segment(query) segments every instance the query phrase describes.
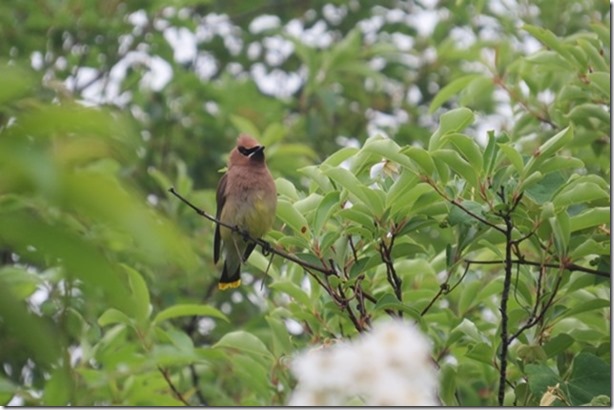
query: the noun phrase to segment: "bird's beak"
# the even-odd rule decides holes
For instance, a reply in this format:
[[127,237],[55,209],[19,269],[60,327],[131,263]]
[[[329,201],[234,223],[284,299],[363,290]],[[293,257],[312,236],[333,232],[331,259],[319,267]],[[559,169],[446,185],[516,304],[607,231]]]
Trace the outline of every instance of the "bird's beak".
[[265,148],[266,147],[261,145],[253,148],[256,148],[249,154],[249,158],[252,158],[253,156],[262,155]]

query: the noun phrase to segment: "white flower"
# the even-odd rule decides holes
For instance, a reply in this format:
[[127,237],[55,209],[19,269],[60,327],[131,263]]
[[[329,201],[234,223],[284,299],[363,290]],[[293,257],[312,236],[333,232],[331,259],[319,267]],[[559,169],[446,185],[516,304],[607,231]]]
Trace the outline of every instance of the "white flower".
[[398,405],[439,405],[437,394],[438,383],[435,367],[431,360],[429,340],[411,323],[401,320],[389,320],[376,323],[371,331],[352,341],[343,341],[329,347],[318,347],[302,353],[293,360],[292,370],[298,380],[298,384],[290,400],[289,405],[298,406],[321,406],[346,405],[350,402],[363,402],[367,405],[389,406]]

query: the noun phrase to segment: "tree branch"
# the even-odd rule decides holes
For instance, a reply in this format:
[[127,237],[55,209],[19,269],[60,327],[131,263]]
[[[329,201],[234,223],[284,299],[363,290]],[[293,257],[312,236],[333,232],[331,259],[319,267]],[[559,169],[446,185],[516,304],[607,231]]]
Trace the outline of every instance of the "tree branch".
[[158,366],[158,369],[171,389],[177,399],[187,406],[191,406],[190,404],[183,396],[178,390],[174,384],[170,379],[170,377],[168,374],[168,369],[164,369]]
[[503,407],[505,395],[506,374],[507,366],[507,355],[509,343],[508,338],[508,325],[507,306],[511,284],[512,272],[512,236],[513,226],[510,214],[503,215],[506,226],[505,233],[506,239],[505,264],[505,272],[503,288],[500,307],[501,317],[501,332],[500,336],[501,340],[500,356],[500,373],[498,397],[499,405]]
[[[573,271],[578,271],[587,273],[602,277],[610,278],[611,276],[609,272],[592,269],[581,266],[574,263],[563,264],[547,263],[536,262],[523,259],[519,259],[510,261],[514,264],[535,266],[540,267],[542,266],[555,269],[562,268],[566,270]],[[479,264],[501,264],[505,262],[504,260],[481,261],[479,260],[470,260],[466,259],[465,262]]]
[[194,205],[178,193],[172,187],[167,190],[187,205],[200,215],[213,222],[229,229],[233,232],[238,233],[246,239],[260,245],[265,252],[271,253],[293,262],[307,269],[315,270],[328,276],[337,274],[334,270],[325,266],[318,266],[305,261],[295,256],[282,251],[271,246],[270,243],[260,238],[255,238],[251,236],[246,232],[242,230],[236,225],[231,225],[217,219]]
[[459,202],[455,199],[451,199],[446,195],[429,179],[427,182],[440,196],[450,203],[463,211],[475,219],[488,226],[500,232],[501,233],[505,233],[505,230],[495,224],[490,222],[476,214],[466,208]]

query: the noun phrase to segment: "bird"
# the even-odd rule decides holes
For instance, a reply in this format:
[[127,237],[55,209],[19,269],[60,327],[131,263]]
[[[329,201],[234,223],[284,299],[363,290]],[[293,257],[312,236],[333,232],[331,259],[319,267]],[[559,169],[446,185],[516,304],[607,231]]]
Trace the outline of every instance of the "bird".
[[[227,170],[220,179],[216,191],[216,219],[231,226],[235,226],[241,231],[256,239],[260,238],[270,230],[274,222],[276,214],[277,198],[276,186],[271,174],[266,165],[264,151],[265,147],[248,134],[240,134],[237,140],[236,145],[230,153]],[[214,239],[214,263],[217,264],[223,250],[225,258],[221,276],[218,285],[218,290],[225,290],[239,287],[241,283],[240,269],[242,263],[246,261],[256,246],[255,242],[248,240],[245,236],[226,227],[216,224]]]

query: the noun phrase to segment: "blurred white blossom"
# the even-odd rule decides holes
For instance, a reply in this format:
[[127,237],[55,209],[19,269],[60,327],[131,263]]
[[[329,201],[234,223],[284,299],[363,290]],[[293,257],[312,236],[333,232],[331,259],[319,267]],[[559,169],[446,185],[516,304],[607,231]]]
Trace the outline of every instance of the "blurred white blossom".
[[417,328],[413,323],[397,319],[382,321],[375,324],[372,330],[351,341],[343,341],[330,346],[313,348],[298,355],[292,362],[292,370],[299,382],[289,402],[290,406],[326,406],[356,404],[380,406],[440,406],[437,396],[438,383],[436,370],[430,355],[430,342]]

